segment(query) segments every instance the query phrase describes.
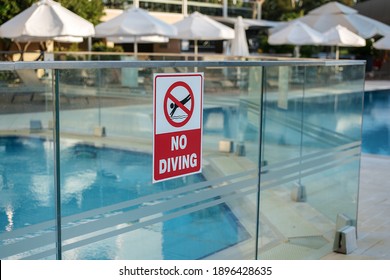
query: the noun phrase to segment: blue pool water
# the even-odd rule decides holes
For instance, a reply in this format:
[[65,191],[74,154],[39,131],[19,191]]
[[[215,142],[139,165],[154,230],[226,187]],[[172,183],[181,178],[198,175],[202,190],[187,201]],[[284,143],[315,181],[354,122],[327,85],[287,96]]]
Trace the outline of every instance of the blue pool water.
[[[70,144],[62,149],[61,156],[61,169],[64,174],[61,178],[62,190],[62,215],[67,216],[133,199],[155,193],[177,188],[189,184],[203,181],[203,177],[199,175],[188,176],[185,180],[180,178],[156,184],[151,184],[151,155],[109,148],[97,148],[92,146],[79,144]],[[52,143],[39,138],[9,137],[2,137],[0,141],[0,205],[0,233],[54,219],[53,162],[53,150]],[[225,203],[196,212],[188,214],[162,223],[161,234],[163,241],[161,250],[165,259],[199,259],[233,245],[248,238],[248,234],[230,210]],[[92,255],[84,254],[83,259],[102,259],[111,258],[103,251]]]
[[382,90],[380,91],[369,91],[365,92],[363,124],[362,147],[362,152],[364,153],[384,155],[389,156],[390,154],[390,90]]

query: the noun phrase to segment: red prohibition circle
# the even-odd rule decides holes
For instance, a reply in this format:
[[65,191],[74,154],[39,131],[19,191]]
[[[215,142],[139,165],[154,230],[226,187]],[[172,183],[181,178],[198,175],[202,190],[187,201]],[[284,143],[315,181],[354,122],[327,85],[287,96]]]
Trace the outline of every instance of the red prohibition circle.
[[[163,107],[164,105],[164,114],[166,119],[169,123],[170,124],[175,127],[181,127],[188,123],[193,113],[194,109],[194,95],[192,90],[188,84],[182,81],[178,81],[178,82],[173,83],[168,89],[165,95],[164,100]],[[186,119],[180,122],[176,122],[170,115],[167,108],[168,108],[168,99],[172,100],[175,107],[180,109],[187,113],[187,115]],[[178,100],[174,95],[173,97],[172,91],[177,87],[183,87],[188,91],[189,95],[188,94],[190,101],[191,99],[191,104],[190,108],[188,108],[182,103],[184,99],[182,101]]]

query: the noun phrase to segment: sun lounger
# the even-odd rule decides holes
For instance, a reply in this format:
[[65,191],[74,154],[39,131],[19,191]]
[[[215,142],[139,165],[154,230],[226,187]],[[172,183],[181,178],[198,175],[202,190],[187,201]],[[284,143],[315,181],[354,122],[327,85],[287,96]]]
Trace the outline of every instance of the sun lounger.
[[45,85],[38,77],[35,71],[31,69],[19,69],[21,70],[16,70],[16,72],[19,78],[23,85],[14,88],[13,95],[11,99],[12,104],[15,100],[17,96],[19,96],[23,95],[24,96],[28,95],[30,96],[29,101],[33,101],[35,93],[44,93],[45,91]]

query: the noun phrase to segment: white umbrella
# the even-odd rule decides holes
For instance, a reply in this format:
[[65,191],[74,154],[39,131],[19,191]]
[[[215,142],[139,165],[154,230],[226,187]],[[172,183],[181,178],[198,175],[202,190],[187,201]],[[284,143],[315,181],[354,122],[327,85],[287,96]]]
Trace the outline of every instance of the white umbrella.
[[56,37],[68,36],[81,37],[86,37],[93,36],[95,32],[93,24],[82,18],[74,13],[63,7],[58,3],[51,0],[42,0],[35,3],[27,9],[22,12],[0,26],[0,37],[10,38],[19,41],[41,41],[50,40]]
[[169,40],[169,38],[164,36],[155,35],[152,35],[148,36],[141,36],[136,38],[132,37],[125,37],[121,36],[113,37],[106,37],[107,41],[115,43],[134,43],[135,41],[138,43],[167,43]]
[[384,37],[375,42],[373,45],[376,49],[389,50],[390,50],[390,35],[388,35]]
[[305,23],[311,27],[321,32],[324,32],[337,25],[341,25],[347,28],[351,31],[366,39],[374,36],[378,34],[385,35],[386,33],[390,33],[390,27],[387,25],[358,13],[358,11],[337,2],[330,2],[311,11],[306,15],[297,19],[297,20]]
[[284,27],[273,33],[268,37],[268,43],[272,45],[282,45],[286,44],[291,45],[296,45],[296,56],[299,56],[299,46],[306,45],[320,45],[323,41],[322,34],[303,23],[298,21],[294,21],[289,24],[286,24]]
[[310,44],[314,45],[318,44],[323,43],[322,34],[305,24],[301,22],[296,21],[287,25],[283,28],[271,34],[268,39],[268,43],[272,45],[290,44],[293,45],[306,45]]
[[132,7],[126,10],[121,14],[105,22],[100,24],[95,27],[96,37],[121,37],[125,40],[134,39],[134,53],[137,54],[138,50],[137,44],[139,39],[144,36],[153,36],[155,35],[167,37],[173,37],[178,33],[174,26],[164,22],[157,18],[151,15],[144,9]]
[[365,39],[349,30],[341,25],[337,25],[337,26],[330,29],[323,34],[324,38],[324,42],[323,45],[334,46],[336,46],[336,59],[340,58],[339,57],[339,47],[362,47],[366,45],[366,43]]
[[82,37],[70,36],[63,36],[59,37],[53,37],[54,41],[58,42],[67,43],[79,43],[83,42],[83,38]]
[[233,29],[214,20],[209,17],[202,14],[198,12],[194,12],[194,13],[175,23],[174,25],[177,29],[178,33],[174,38],[188,40],[194,40],[195,44],[195,56],[197,56],[198,52],[197,40],[229,40],[233,39],[235,35]]
[[236,56],[247,56],[249,55],[249,51],[247,41],[245,30],[245,28],[243,20],[241,16],[238,16],[236,22],[234,26],[235,37],[234,38],[231,42],[231,47],[230,54]]
[[[243,18],[242,20],[245,27],[245,29],[252,28],[260,28],[271,27],[269,28],[275,27],[281,24],[282,24],[282,22],[263,20]],[[211,17],[219,22],[224,23],[229,25],[233,25],[236,23],[237,19],[232,17],[212,16],[214,17]]]

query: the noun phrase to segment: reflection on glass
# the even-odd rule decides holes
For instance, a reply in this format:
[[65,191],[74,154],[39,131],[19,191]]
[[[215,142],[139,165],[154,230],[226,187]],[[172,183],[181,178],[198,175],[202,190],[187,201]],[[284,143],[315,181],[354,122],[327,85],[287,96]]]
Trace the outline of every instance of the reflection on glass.
[[[59,69],[60,176],[62,257],[66,259],[223,259],[227,258],[252,259],[317,259],[332,250],[337,215],[347,215],[353,223],[356,219],[362,106],[363,66],[266,66],[197,68],[204,73],[203,165],[201,173],[152,184],[153,88],[153,73],[192,72],[193,67],[85,69]],[[14,79],[22,74],[10,72],[9,78],[18,90],[0,96],[6,105],[1,113],[0,162],[0,258],[52,258],[55,253],[55,204],[53,122],[51,90],[46,91],[48,76],[41,76],[37,81],[44,84],[43,91],[29,89],[24,95],[27,84]],[[25,239],[27,246],[18,246]]]
[[359,163],[362,116],[362,98],[363,74],[362,67],[296,66],[286,67],[267,67],[265,73],[266,89],[264,100],[262,157],[267,164],[262,180],[260,199],[260,216],[259,257],[263,259],[295,259],[318,258],[332,249],[337,216],[342,214],[347,216],[352,222],[356,220],[358,187]]

